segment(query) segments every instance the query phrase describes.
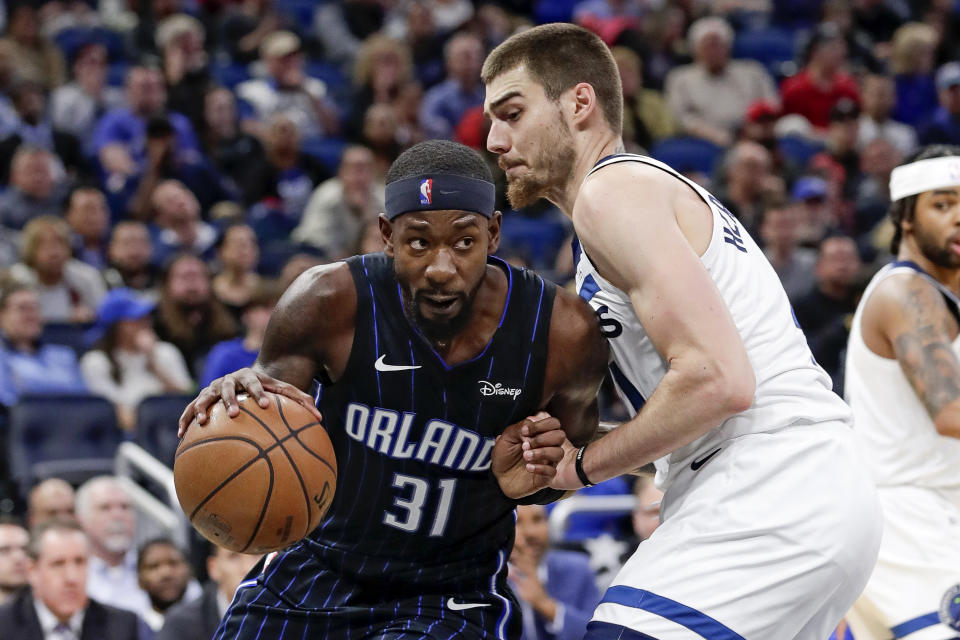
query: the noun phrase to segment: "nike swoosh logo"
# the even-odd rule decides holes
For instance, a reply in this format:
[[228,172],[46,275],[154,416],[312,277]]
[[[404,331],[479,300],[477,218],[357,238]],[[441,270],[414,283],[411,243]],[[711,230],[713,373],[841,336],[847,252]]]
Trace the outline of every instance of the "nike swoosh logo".
[[421,365],[392,365],[384,363],[385,355],[381,355],[375,363],[375,369],[379,371],[386,372],[412,370],[421,368]]
[[438,193],[442,195],[450,195],[459,193],[459,191],[457,190],[448,191],[438,190]]
[[457,603],[453,598],[449,598],[446,603],[447,607],[451,610],[456,611],[492,606],[488,603]]
[[694,460],[691,464],[691,470],[696,471],[700,468],[723,448],[719,447],[713,451],[705,456],[697,460]]

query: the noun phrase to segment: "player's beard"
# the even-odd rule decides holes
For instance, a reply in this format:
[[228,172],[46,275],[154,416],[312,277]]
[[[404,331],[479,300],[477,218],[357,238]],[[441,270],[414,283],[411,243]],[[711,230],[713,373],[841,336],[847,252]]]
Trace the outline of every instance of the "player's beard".
[[945,242],[927,233],[923,227],[915,223],[913,232],[917,246],[922,255],[939,267],[949,269],[960,269],[960,255],[955,252],[951,245],[960,239],[956,236],[952,236]]
[[456,294],[460,304],[460,311],[450,319],[440,321],[431,319],[424,316],[421,311],[424,296],[432,292],[429,291],[420,291],[412,295],[406,287],[402,288],[405,301],[405,312],[410,320],[428,340],[434,341],[451,339],[462,331],[468,323],[472,314],[473,302],[478,291],[483,282],[482,278],[475,288],[469,292]]
[[[517,209],[531,205],[539,199],[548,195],[550,190],[565,185],[569,179],[573,169],[575,158],[575,152],[572,135],[558,110],[557,117],[550,125],[540,144],[529,161],[520,163],[526,165],[527,171],[508,180],[507,195],[512,207]],[[505,170],[512,166],[501,161],[500,166]]]

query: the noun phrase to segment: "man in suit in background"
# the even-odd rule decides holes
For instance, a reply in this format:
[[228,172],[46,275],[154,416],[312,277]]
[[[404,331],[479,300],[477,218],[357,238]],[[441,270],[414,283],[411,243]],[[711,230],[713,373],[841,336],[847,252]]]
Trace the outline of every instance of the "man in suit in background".
[[97,603],[86,596],[87,563],[90,553],[88,537],[79,525],[70,521],[51,521],[40,526],[33,532],[28,549],[31,559],[28,574],[30,589],[21,590],[15,597],[0,606],[0,629],[16,630],[18,640],[141,640],[145,637],[142,626],[135,614]]
[[549,549],[549,531],[546,511],[543,505],[522,505],[517,508],[515,545],[510,558],[509,577],[512,586],[521,603],[523,614],[523,640],[572,640],[582,638],[600,596],[587,556],[581,553]]
[[162,628],[156,636],[156,640],[207,640],[213,636],[234,595],[237,588],[245,576],[259,559],[260,556],[237,553],[214,545],[207,560],[207,571],[211,581],[204,586],[202,595],[194,599],[177,603],[167,613]]

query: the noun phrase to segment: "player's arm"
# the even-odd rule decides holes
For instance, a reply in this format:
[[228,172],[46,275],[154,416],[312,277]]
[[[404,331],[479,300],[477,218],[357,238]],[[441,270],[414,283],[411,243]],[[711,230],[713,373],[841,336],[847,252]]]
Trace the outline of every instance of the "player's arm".
[[346,366],[352,339],[356,300],[355,288],[348,267],[344,262],[310,269],[300,276],[284,293],[271,316],[259,355],[252,367],[242,369],[212,381],[185,410],[179,421],[181,437],[195,416],[200,425],[206,422],[210,406],[219,400],[223,402],[230,416],[235,417],[239,411],[236,396],[239,390],[245,390],[264,407],[270,402],[263,392],[270,392],[286,396],[304,407],[321,419],[312,397],[307,393],[314,379],[322,372],[327,379],[335,380]]
[[[707,216],[706,204],[692,198],[687,187],[656,169],[627,162],[609,167],[589,179],[583,186],[573,218],[582,245],[601,274],[629,296],[637,316],[667,367],[667,373],[642,409],[634,418],[590,445],[583,457],[583,466],[588,478],[595,483],[629,472],[695,440],[731,416],[752,406],[755,389],[755,375],[738,331],[722,297],[677,220],[680,213]],[[557,486],[580,487],[578,478],[558,478]]]
[[595,437],[599,420],[597,395],[605,374],[609,350],[593,311],[580,297],[564,289],[558,289],[554,302],[549,335],[545,387],[551,393],[545,400],[545,411],[559,420],[568,439],[577,446],[583,445]]
[[905,274],[888,278],[881,283],[870,297],[864,312],[863,323],[865,338],[870,334],[879,335],[893,353],[910,383],[931,417],[938,432],[945,436],[960,438],[960,362],[951,347],[958,325],[950,313],[942,294],[929,282],[920,275]]

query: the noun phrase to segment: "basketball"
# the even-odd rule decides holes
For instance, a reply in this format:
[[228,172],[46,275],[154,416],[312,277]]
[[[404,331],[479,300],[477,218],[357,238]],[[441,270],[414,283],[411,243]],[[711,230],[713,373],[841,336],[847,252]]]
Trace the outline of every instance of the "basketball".
[[267,393],[272,403],[265,410],[248,394],[238,394],[239,414],[231,420],[222,402],[212,405],[206,425],[191,424],[176,451],[174,466],[175,487],[181,506],[195,528],[211,542],[237,552],[261,554],[282,549],[303,538],[317,526],[331,504],[337,481],[337,465],[331,442],[322,424],[302,406],[283,396]]

